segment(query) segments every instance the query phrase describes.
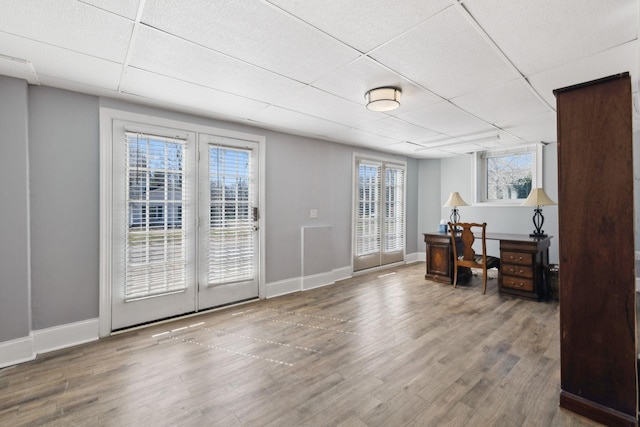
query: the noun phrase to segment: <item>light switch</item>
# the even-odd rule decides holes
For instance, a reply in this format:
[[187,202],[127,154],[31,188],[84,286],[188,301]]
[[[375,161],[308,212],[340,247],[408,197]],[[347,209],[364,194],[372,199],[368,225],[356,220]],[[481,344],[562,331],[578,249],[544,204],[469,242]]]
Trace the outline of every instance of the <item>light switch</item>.
[[311,209],[310,212],[310,218],[317,218],[318,215],[317,210],[318,209]]

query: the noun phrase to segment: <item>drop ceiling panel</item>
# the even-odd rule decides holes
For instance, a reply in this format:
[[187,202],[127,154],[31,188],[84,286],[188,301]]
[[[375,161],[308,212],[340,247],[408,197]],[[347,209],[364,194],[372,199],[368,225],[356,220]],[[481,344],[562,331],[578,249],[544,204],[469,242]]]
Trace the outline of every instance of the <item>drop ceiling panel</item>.
[[492,126],[481,120],[463,111],[450,103],[446,101],[430,105],[425,108],[404,114],[399,114],[397,117],[410,123],[441,133],[451,136],[457,136],[474,135],[479,133],[495,130]]
[[549,69],[599,52],[637,38],[638,20],[638,2],[629,0],[497,0],[493,1],[465,0],[464,5],[521,72],[527,75]]
[[384,150],[389,152],[401,154],[412,157],[415,157],[421,148],[420,146],[407,142],[402,142],[384,146]]
[[556,112],[553,111],[533,116],[521,117],[512,121],[496,123],[498,127],[529,142],[552,142],[557,141],[556,118]]
[[[514,119],[523,116],[535,115],[553,110],[551,106],[546,104],[543,99],[537,96],[527,84],[521,79],[517,79],[486,89],[474,92],[452,99],[452,103],[467,111],[485,121],[492,123]],[[550,105],[555,106],[555,102]]]
[[132,95],[161,101],[169,108],[178,108],[185,106],[191,109],[199,109],[206,113],[234,117],[238,119],[246,119],[247,115],[252,115],[265,108],[266,104],[238,96],[150,73],[133,68],[127,70],[122,85],[122,91]]
[[76,52],[47,45],[43,43],[15,36],[0,32],[0,54],[6,55],[30,61],[33,65],[36,74],[43,84],[42,76],[46,75],[71,82],[112,90],[117,90],[122,68],[119,64]]
[[326,135],[337,141],[344,141],[351,144],[379,148],[389,145],[403,142],[394,138],[390,138],[365,132],[361,130],[353,128],[350,128],[345,130]]
[[442,151],[455,155],[467,154],[476,152],[484,150],[484,147],[476,144],[466,144],[462,145],[455,145],[442,147],[438,148]]
[[124,62],[133,26],[133,22],[114,14],[74,0],[43,1],[33,0],[5,0],[2,4],[2,13],[0,13],[0,29],[4,32],[20,36],[37,41],[116,62]]
[[271,106],[251,115],[251,120],[267,126],[272,125],[282,129],[292,129],[292,123],[305,130],[306,135],[317,135],[318,137],[335,133],[348,128],[348,127],[337,123],[303,114],[295,111],[289,110],[275,106]]
[[365,93],[373,88],[388,86],[400,88],[402,91],[401,108],[387,113],[394,115],[421,107],[427,104],[440,102],[442,99],[410,82],[399,75],[389,70],[367,57],[362,57],[330,73],[313,83],[313,86],[328,92],[351,100],[365,106]]
[[138,8],[138,4],[143,0],[77,0],[84,3],[92,5],[98,8],[103,9],[127,18],[131,20],[135,20]]
[[437,133],[425,128],[399,119],[394,117],[389,117],[384,119],[370,122],[359,126],[360,129],[374,134],[407,141],[437,135]]
[[182,80],[268,103],[273,103],[285,98],[305,87],[302,83],[265,70],[184,40],[145,26],[140,26],[129,64],[134,67]]
[[451,7],[412,30],[374,51],[371,56],[386,66],[400,73],[431,91],[447,99],[499,84],[518,77],[462,14],[455,8]]
[[89,83],[81,83],[75,80],[68,80],[57,77],[44,74],[39,74],[39,80],[41,85],[56,88],[97,96],[116,98],[120,97],[121,95],[117,90],[96,86]]
[[318,30],[272,6],[261,2],[223,0],[214,2],[158,0],[146,5],[143,13],[142,22],[154,27],[242,60],[305,83],[310,83],[325,74],[357,58],[357,52]]
[[432,149],[418,149],[415,153],[415,157],[423,159],[431,159],[450,158],[458,156],[458,154],[445,151],[438,148],[434,148]]
[[328,120],[348,126],[354,126],[386,117],[386,115],[367,110],[363,102],[359,104],[312,87],[308,86],[303,89],[290,96],[275,101],[275,104],[284,108],[291,110],[295,110],[309,115]]
[[340,0],[323,1],[321,5],[316,2],[293,0],[267,0],[279,7],[299,17],[314,26],[362,52],[366,52],[409,29],[451,5],[449,0],[404,0],[401,8],[396,3],[385,0],[368,0],[363,8],[363,3]]
[[640,44],[635,40],[586,58],[580,59],[553,69],[530,76],[529,80],[535,89],[555,108],[556,102],[553,90],[628,71],[632,74],[632,91],[638,91],[638,75],[633,73],[638,69],[638,55]]

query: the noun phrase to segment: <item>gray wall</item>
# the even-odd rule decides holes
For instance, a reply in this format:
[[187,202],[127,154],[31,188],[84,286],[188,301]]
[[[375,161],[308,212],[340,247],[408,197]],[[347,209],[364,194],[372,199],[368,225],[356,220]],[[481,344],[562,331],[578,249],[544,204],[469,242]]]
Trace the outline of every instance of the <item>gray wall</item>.
[[99,217],[99,126],[98,101],[96,97],[45,87],[29,87],[29,154],[30,158],[32,291],[33,329],[38,329],[95,318],[98,312]]
[[[426,250],[422,233],[438,230],[438,225],[442,217],[440,207],[443,203],[441,200],[441,160],[421,160],[419,163],[419,173],[420,193],[418,199],[418,230],[420,246],[419,247],[421,252],[425,252]],[[448,214],[446,218],[448,221]]]
[[25,81],[0,76],[0,140],[0,343],[28,336],[31,330],[30,315],[29,273],[29,218],[28,195],[28,123],[27,119],[28,97],[27,85]]
[[[97,318],[99,301],[99,110],[100,106],[266,136],[266,283],[301,277],[301,226],[321,224],[331,225],[332,258],[328,264],[337,269],[351,266],[351,223],[353,154],[361,153],[407,161],[404,157],[389,155],[339,144],[259,129],[236,124],[136,105],[113,99],[104,99],[53,88],[27,86],[23,80],[0,77],[0,123],[2,130],[0,149],[0,195],[3,205],[0,215],[0,342],[28,336],[31,331]],[[418,161],[408,160],[407,254],[417,253],[417,226]],[[318,209],[318,219],[309,218],[309,209]]]

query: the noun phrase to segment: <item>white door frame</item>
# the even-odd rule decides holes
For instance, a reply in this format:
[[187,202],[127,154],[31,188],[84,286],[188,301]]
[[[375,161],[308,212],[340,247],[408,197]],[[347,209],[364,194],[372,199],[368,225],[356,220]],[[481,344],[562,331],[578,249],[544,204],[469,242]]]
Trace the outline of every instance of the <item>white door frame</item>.
[[112,148],[113,142],[113,120],[133,121],[150,125],[182,129],[198,133],[204,133],[254,141],[259,144],[259,207],[260,211],[259,226],[259,277],[258,292],[261,299],[266,296],[265,270],[265,250],[266,246],[264,237],[266,220],[265,209],[265,190],[266,140],[265,136],[240,132],[168,119],[137,113],[109,108],[100,107],[100,229],[99,233],[100,245],[99,274],[99,337],[111,336],[112,257],[112,220],[113,190],[112,186],[113,162]]

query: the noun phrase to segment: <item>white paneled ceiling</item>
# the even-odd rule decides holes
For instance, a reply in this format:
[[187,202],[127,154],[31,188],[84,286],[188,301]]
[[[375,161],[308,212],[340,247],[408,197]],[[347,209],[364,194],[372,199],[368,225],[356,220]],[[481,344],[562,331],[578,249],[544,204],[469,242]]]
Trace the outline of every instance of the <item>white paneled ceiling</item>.
[[[397,153],[416,158],[440,158],[491,147],[513,146],[556,141],[554,89],[629,71],[637,104],[639,61],[638,25],[640,0],[406,0],[328,1],[270,0],[3,0],[0,4],[0,74],[22,78],[28,82],[121,99],[290,133]],[[402,89],[401,107],[385,113],[366,110],[364,92],[383,85]],[[640,127],[640,112],[634,110],[634,129]]]

